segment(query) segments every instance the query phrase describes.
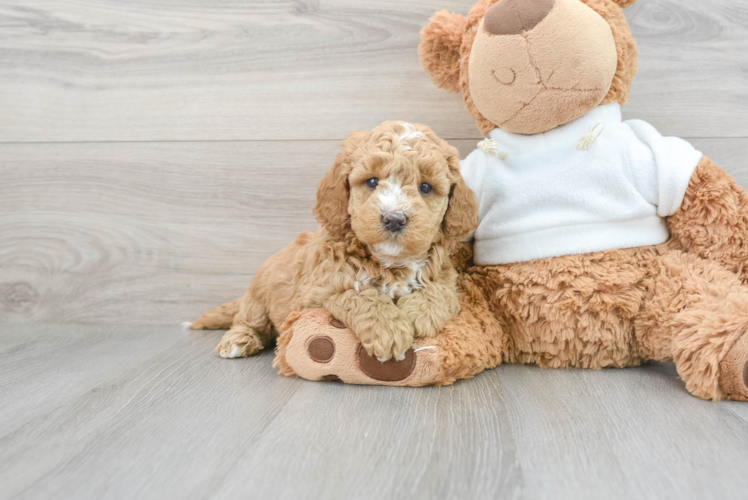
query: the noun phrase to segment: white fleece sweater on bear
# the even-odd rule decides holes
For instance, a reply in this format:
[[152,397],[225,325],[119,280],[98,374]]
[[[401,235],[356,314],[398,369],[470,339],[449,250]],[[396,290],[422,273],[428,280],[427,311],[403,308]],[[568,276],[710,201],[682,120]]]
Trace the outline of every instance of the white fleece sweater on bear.
[[638,119],[622,122],[620,106],[616,103],[599,106],[579,119],[542,134],[520,135],[496,129],[461,164],[461,172],[467,184],[476,194],[479,202],[479,225],[474,234],[474,262],[480,266],[520,262],[549,257],[658,244],[666,241],[669,237],[664,218],[675,213],[681,204],[693,172],[703,155],[683,139],[662,136],[649,124]]

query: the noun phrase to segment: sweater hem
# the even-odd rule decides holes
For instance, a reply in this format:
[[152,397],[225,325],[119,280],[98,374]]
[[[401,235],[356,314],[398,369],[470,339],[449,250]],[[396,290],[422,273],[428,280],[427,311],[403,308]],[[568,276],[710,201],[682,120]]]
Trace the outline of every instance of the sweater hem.
[[490,239],[476,239],[474,246],[474,261],[476,265],[496,265],[523,262],[546,258],[590,253],[609,250],[655,245],[666,242],[670,237],[664,218],[656,215],[645,218],[624,221],[608,222],[556,227]]

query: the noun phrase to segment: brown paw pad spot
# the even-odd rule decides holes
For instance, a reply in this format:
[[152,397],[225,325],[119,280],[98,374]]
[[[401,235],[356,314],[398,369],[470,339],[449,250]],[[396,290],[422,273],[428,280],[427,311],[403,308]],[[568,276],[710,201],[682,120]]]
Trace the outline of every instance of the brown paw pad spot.
[[325,381],[329,381],[334,382],[341,381],[341,380],[337,375],[331,374],[330,375],[326,375],[322,377],[322,380]]
[[334,357],[336,348],[335,344],[331,338],[326,336],[317,336],[310,340],[307,346],[307,352],[311,359],[319,363],[327,363]]
[[746,389],[748,389],[748,361],[746,361],[746,362],[743,369],[743,383]]
[[381,363],[376,357],[368,355],[362,345],[360,346],[357,355],[359,366],[362,372],[373,379],[388,382],[400,381],[406,379],[414,370],[416,363],[416,355],[413,349],[409,349],[406,353],[405,359],[401,361],[389,360]]
[[345,324],[339,320],[335,318],[331,318],[330,323],[330,325],[336,328],[341,329],[345,329],[347,328]]

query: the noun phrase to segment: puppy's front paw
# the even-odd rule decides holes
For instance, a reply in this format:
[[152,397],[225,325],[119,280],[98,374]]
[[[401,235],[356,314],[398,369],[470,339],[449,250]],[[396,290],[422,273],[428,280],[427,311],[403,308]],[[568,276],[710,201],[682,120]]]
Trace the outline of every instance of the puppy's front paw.
[[222,358],[229,359],[244,357],[253,355],[257,353],[264,347],[258,335],[253,331],[240,328],[232,329],[226,332],[215,350]]
[[416,338],[432,338],[437,336],[443,329],[446,321],[438,317],[431,316],[424,314],[412,320],[414,326]]
[[388,320],[379,320],[362,332],[357,332],[362,345],[367,353],[378,358],[382,362],[390,359],[394,359],[398,361],[405,359],[406,352],[413,344],[415,333],[413,325],[403,315],[398,315],[396,318]]

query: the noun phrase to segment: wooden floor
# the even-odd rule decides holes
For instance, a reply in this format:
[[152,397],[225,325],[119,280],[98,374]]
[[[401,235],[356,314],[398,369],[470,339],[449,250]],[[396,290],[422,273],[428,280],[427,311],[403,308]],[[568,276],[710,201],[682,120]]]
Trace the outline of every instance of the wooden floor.
[[[748,497],[748,404],[703,402],[687,394],[672,365],[654,364],[634,369],[591,372],[504,366],[448,388],[402,389],[305,382],[275,375],[270,352],[248,360],[223,361],[211,353],[219,333],[184,332],[177,324],[242,293],[258,266],[301,231],[316,227],[311,211],[316,186],[346,134],[392,118],[427,124],[466,154],[480,137],[459,96],[438,90],[420,67],[416,50],[419,30],[437,9],[467,13],[474,0],[45,0],[0,0],[0,499],[13,498],[326,498],[591,498],[724,499]],[[640,0],[626,12],[640,51],[640,69],[623,116],[648,120],[664,134],[685,137],[748,187],[748,3],[741,0]]]
[[279,377],[271,367],[272,352],[242,360],[225,360],[209,355],[219,333],[189,332],[170,326],[4,325],[0,333],[0,498],[122,498],[145,499],[182,498],[378,499],[385,498],[459,499],[508,498],[539,499],[591,498],[714,499],[744,498],[748,489],[746,462],[748,443],[748,406],[737,402],[711,403],[689,396],[669,364],[653,364],[641,368],[603,371],[551,370],[507,365],[447,388],[392,388],[345,386],[339,383],[317,383]]

